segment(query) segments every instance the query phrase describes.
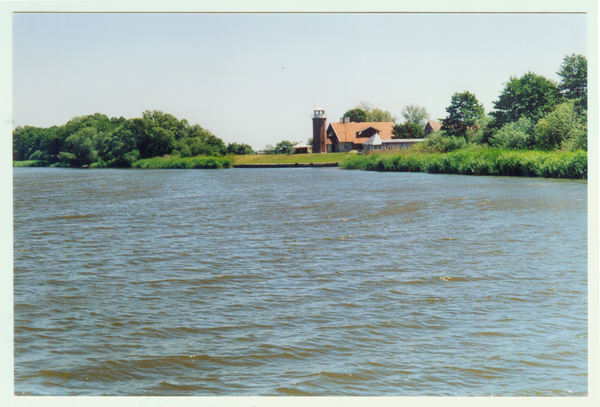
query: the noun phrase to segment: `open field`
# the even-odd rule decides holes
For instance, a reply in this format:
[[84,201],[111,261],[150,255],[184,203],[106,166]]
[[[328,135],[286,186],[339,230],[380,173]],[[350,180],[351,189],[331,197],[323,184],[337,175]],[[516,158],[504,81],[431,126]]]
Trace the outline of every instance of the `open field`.
[[297,163],[311,163],[340,162],[346,157],[347,153],[330,153],[326,154],[301,154],[287,155],[283,154],[273,155],[235,155],[235,164],[253,164],[272,163],[276,164],[283,163],[288,163],[292,164]]

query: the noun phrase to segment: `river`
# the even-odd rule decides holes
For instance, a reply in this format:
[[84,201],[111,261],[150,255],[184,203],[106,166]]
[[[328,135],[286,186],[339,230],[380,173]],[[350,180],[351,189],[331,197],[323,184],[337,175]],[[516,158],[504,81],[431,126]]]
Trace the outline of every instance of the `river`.
[[584,396],[588,393],[587,181],[577,180],[367,172],[332,169],[131,170],[86,170],[51,168],[14,168],[14,383],[16,395],[91,396],[549,396]]

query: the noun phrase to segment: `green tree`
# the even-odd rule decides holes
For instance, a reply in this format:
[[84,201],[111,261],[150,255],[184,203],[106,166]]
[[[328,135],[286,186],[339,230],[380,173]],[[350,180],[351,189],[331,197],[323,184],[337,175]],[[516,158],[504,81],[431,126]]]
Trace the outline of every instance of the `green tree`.
[[430,117],[425,108],[417,105],[406,105],[402,110],[401,114],[407,123],[412,123],[421,126],[425,127]]
[[467,91],[460,93],[454,93],[451,100],[451,104],[446,109],[448,116],[442,120],[442,130],[446,131],[448,135],[465,137],[467,129],[475,126],[477,121],[485,114],[483,107],[478,101],[474,94]]
[[188,123],[185,119],[180,121],[173,115],[156,110],[151,111],[147,110],[143,112],[143,119],[147,121],[150,127],[159,127],[170,132],[174,137],[176,141],[182,138],[188,137],[189,127]]
[[534,135],[536,147],[549,150],[564,147],[571,149],[587,149],[587,131],[586,124],[577,113],[574,105],[574,101],[570,101],[559,105],[553,111],[543,118],[539,120],[535,127]]
[[509,149],[526,149],[531,147],[534,142],[533,137],[534,129],[534,125],[531,119],[522,116],[518,121],[506,124],[500,129],[494,132],[489,141],[490,145],[500,148]]
[[242,144],[234,143],[229,143],[227,146],[227,153],[231,153],[237,155],[250,155],[254,154],[254,152],[251,146],[247,144],[241,143]]
[[145,145],[146,149],[145,148],[146,157],[156,157],[165,155],[169,154],[172,150],[175,143],[175,136],[171,131],[164,128],[157,126],[153,126],[148,133],[149,137],[148,140],[148,144]]
[[92,140],[97,150],[98,150],[100,158],[111,166],[122,167],[129,167],[129,161],[124,157],[133,150],[136,150],[139,157],[139,151],[137,148],[138,141],[132,131],[128,127],[126,123],[110,133],[98,133],[96,137]]
[[360,109],[366,113],[366,122],[395,122],[396,118],[388,111],[383,110],[375,107],[367,102],[361,101],[355,108]]
[[35,136],[34,134],[33,127],[27,126],[23,127],[19,126],[13,130],[13,160],[18,161],[26,160],[32,153],[30,153],[31,148],[32,148]]
[[274,148],[275,154],[290,154],[294,145],[298,143],[293,143],[289,141],[285,140],[281,141],[281,142],[277,143],[275,147]]
[[559,71],[557,73],[562,79],[558,86],[559,89],[565,98],[577,100],[576,107],[580,109],[587,110],[588,89],[587,86],[587,60],[585,56],[573,54],[565,57]]
[[425,138],[425,131],[423,126],[410,122],[402,124],[397,124],[393,126],[393,130],[394,138],[402,138],[400,139],[409,138]]
[[484,144],[488,144],[491,136],[492,136],[495,129],[492,125],[493,119],[490,115],[483,114],[475,121],[474,125],[469,128],[465,131],[466,140],[470,143],[482,145]]
[[369,113],[368,111],[368,116],[369,122],[394,122],[398,119],[396,117],[392,115],[389,111],[385,111],[381,109],[377,108],[373,108]]
[[190,127],[189,132],[189,137],[197,139],[189,145],[191,147],[193,156],[202,154],[207,156],[212,155],[222,155],[226,154],[226,146],[222,140],[207,130],[196,124]]
[[96,161],[98,157],[98,153],[93,147],[92,140],[97,133],[96,129],[93,127],[84,127],[75,133],[69,136],[65,141],[65,145],[70,153],[74,154],[75,158],[72,161],[74,165],[86,165]]
[[536,122],[552,110],[556,105],[562,101],[562,97],[556,83],[544,77],[531,72],[529,72],[520,78],[513,77],[507,82],[497,101],[493,102],[495,110],[491,113],[495,119],[496,125],[499,129],[506,124],[511,122],[515,122],[522,116],[529,118]]
[[343,117],[349,117],[351,122],[365,122],[368,120],[367,113],[363,110],[359,108],[355,108],[355,109],[348,110],[348,111],[344,113]]
[[46,129],[27,126],[16,128],[13,132],[13,160],[26,160],[39,150],[43,159],[52,162],[60,161],[65,165],[69,163],[76,165],[87,164],[99,159],[111,166],[120,166],[129,167],[132,160],[160,156],[171,153],[177,145],[182,155],[225,155],[226,147],[222,140],[198,125],[190,126],[186,120],[178,120],[172,115],[161,112],[148,110],[142,113],[143,118],[126,119],[122,117],[109,119],[106,115],[98,113],[91,115],[75,117],[64,125]]

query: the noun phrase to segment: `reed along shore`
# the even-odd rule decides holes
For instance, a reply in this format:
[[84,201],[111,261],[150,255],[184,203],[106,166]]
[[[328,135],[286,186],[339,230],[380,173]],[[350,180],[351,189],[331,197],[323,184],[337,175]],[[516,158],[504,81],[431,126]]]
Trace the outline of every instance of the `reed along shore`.
[[582,150],[569,152],[565,151],[507,150],[492,148],[468,148],[445,153],[433,153],[413,152],[409,149],[395,152],[376,152],[371,154],[350,156],[341,161],[340,167],[347,169],[355,169],[376,171],[419,172],[474,175],[526,176],[531,177],[562,178],[587,178],[587,152]]

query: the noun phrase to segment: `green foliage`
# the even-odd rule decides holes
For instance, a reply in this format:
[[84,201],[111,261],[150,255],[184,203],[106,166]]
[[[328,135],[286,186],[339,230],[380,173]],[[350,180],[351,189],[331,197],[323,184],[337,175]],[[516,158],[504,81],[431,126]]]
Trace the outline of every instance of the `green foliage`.
[[420,126],[425,127],[430,117],[425,108],[417,105],[406,105],[402,110],[401,114],[407,123],[412,123]]
[[493,134],[489,141],[491,146],[507,149],[527,149],[534,144],[533,134],[534,130],[533,122],[529,118],[521,117],[518,121],[507,124]]
[[478,101],[474,95],[467,91],[460,93],[454,93],[451,100],[451,104],[445,109],[448,114],[446,118],[442,120],[442,130],[446,131],[453,136],[459,136],[466,137],[466,130],[476,125],[477,121],[485,114],[483,107]]
[[90,164],[89,168],[93,169],[108,168],[109,164],[101,159],[99,159],[99,161],[95,163]]
[[493,119],[488,115],[483,114],[476,119],[474,125],[469,128],[465,131],[465,137],[468,142],[472,144],[481,145],[485,145],[489,143],[490,138],[493,134],[494,129],[492,123]]
[[233,143],[229,143],[227,147],[227,151],[228,155],[230,153],[236,155],[250,155],[254,154],[254,151],[250,145],[242,143],[243,144]]
[[425,130],[423,126],[410,122],[402,124],[394,124],[393,129],[394,138],[425,138],[426,134],[425,135]]
[[49,160],[53,156],[55,157],[61,149],[57,142],[56,127],[52,127],[47,129],[28,126],[20,127],[19,125],[13,132],[13,160],[26,160],[37,151],[41,151],[45,160]]
[[373,107],[374,106],[370,104],[362,101],[355,108],[365,112],[366,116],[366,122],[395,122],[397,118],[393,116],[389,111],[385,111],[381,109]]
[[73,154],[66,152],[59,152],[58,157],[59,162],[62,162],[60,163],[71,165],[71,163],[75,161],[76,160],[76,156]]
[[574,106],[574,100],[557,106],[555,110],[540,120],[536,123],[534,134],[536,146],[543,149],[549,149],[564,148],[570,150],[579,149],[583,149],[587,150],[587,131],[586,124],[577,113]]
[[564,178],[587,178],[587,152],[580,150],[572,152],[558,151],[551,152],[535,151],[516,151],[478,147],[474,147],[446,153],[424,153],[412,148],[395,153],[380,153],[368,155],[347,156],[340,164],[341,168],[383,171],[400,171],[476,175],[492,175]]
[[142,159],[134,162],[131,166],[133,168],[146,169],[208,169],[229,168],[234,164],[230,158],[218,157],[188,157],[184,158],[174,157],[156,157],[149,159]]
[[97,135],[97,130],[93,127],[85,127],[70,136],[65,140],[65,145],[68,151],[72,153],[75,158],[71,160],[73,165],[86,165],[97,160],[98,156],[97,151],[93,149],[92,141],[93,137]]
[[[62,165],[84,165],[101,160],[111,167],[129,167],[132,162],[144,158],[162,156],[176,150],[183,156],[207,155],[219,156],[226,153],[226,147],[223,141],[198,125],[190,126],[186,120],[179,120],[173,116],[159,111],[147,111],[143,112],[142,118],[126,119],[122,117],[109,119],[106,115],[98,114],[75,117],[62,126],[45,129],[27,126],[16,128],[13,132],[13,159],[18,161],[25,160],[35,154],[34,158],[38,158]],[[70,154],[70,156],[60,155],[61,152]]]
[[431,134],[426,139],[422,144],[414,147],[424,152],[438,152],[440,153],[452,151],[464,148],[468,145],[464,137],[458,137],[450,134],[442,130]]
[[29,158],[29,160],[33,160],[34,161],[38,160],[42,160],[43,154],[40,150],[36,150]]
[[355,108],[348,111],[344,113],[343,117],[349,117],[351,122],[395,122],[396,118],[389,111],[385,111],[381,109],[373,107],[372,105],[365,102],[360,102]]
[[359,108],[355,108],[355,109],[348,110],[348,111],[344,113],[343,117],[349,117],[351,122],[367,122],[368,120],[367,113],[363,110]]
[[294,145],[299,144],[296,142],[292,142],[285,140],[283,140],[274,146],[267,144],[264,149],[264,153],[269,154],[291,154],[292,149]]
[[580,110],[587,110],[588,89],[587,86],[587,60],[585,56],[573,54],[565,57],[559,71],[557,73],[562,79],[558,87],[558,88],[567,99],[577,100],[576,107]]
[[371,122],[394,122],[398,119],[396,117],[392,115],[389,111],[384,111],[381,109],[377,108],[373,108],[371,111],[367,112],[368,121]]
[[529,118],[535,122],[551,111],[556,105],[562,101],[562,97],[556,83],[544,77],[531,72],[529,72],[520,78],[515,77],[511,77],[505,86],[499,97],[498,101],[493,102],[495,110],[491,113],[494,117],[499,128],[508,123],[515,122],[522,116]]
[[140,151],[136,149],[126,153],[122,156],[117,158],[112,162],[112,166],[117,167],[121,167],[126,168],[131,167],[134,162],[139,160],[141,156]]
[[157,127],[169,132],[177,140],[188,137],[189,131],[189,127],[188,123],[185,119],[180,121],[172,115],[155,110],[145,110],[142,115],[144,120],[149,123],[149,128]]

